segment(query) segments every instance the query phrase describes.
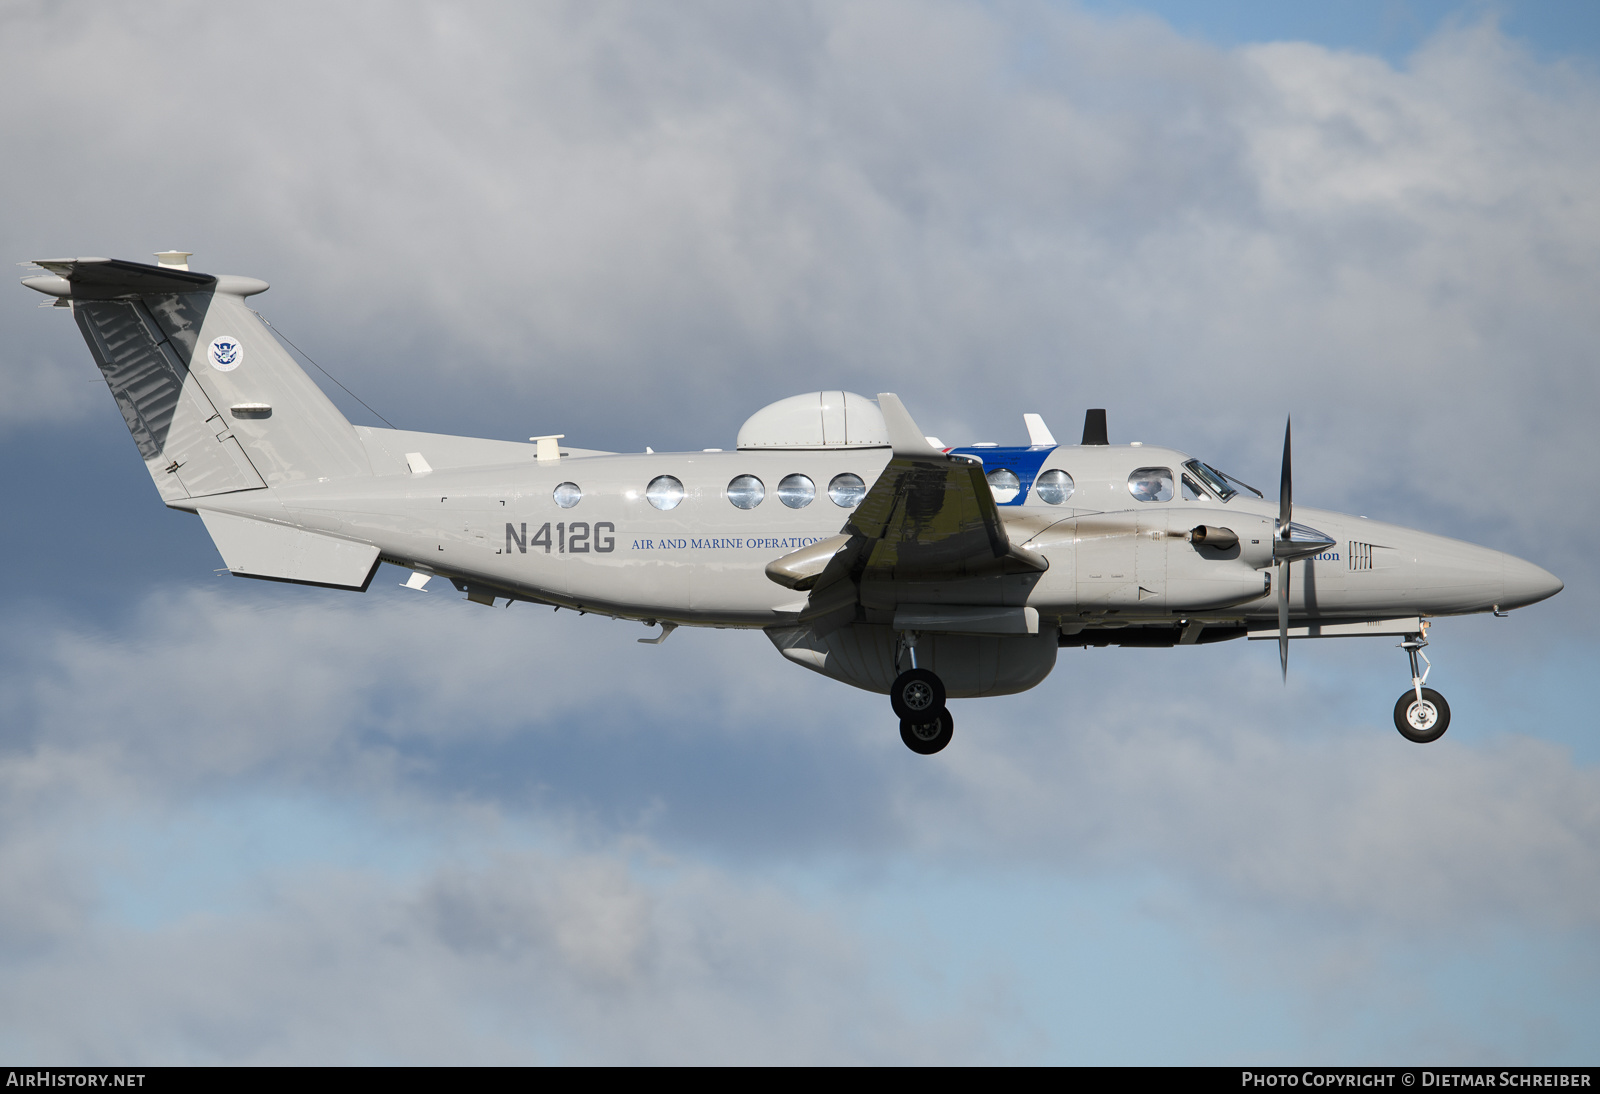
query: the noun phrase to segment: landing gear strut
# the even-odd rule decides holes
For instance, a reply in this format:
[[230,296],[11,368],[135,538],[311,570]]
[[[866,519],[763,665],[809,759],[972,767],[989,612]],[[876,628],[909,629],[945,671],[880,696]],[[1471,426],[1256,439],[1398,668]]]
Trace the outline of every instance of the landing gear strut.
[[946,708],[946,690],[940,678],[930,670],[917,667],[915,649],[918,637],[915,632],[907,632],[900,638],[896,651],[896,667],[900,664],[903,656],[909,654],[912,667],[899,673],[890,690],[891,705],[900,722],[901,737],[906,746],[919,754],[926,755],[941,751],[953,737],[953,718]]
[[[1451,717],[1449,705],[1439,692],[1423,686],[1432,665],[1421,651],[1427,645],[1426,630],[1428,624],[1424,621],[1422,633],[1408,637],[1400,646],[1409,654],[1413,686],[1399,697],[1394,708],[1394,720],[1397,730],[1408,740],[1418,744],[1430,743],[1440,738],[1447,730]],[[1419,668],[1419,657],[1423,667]]]

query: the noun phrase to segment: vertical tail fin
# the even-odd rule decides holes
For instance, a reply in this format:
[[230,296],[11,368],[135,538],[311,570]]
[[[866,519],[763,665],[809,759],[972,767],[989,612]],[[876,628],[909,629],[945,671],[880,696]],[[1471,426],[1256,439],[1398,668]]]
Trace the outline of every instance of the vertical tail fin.
[[371,474],[370,463],[352,426],[279,344],[244,299],[267,288],[267,283],[248,278],[199,274],[182,269],[113,260],[81,258],[38,262],[57,276],[24,279],[31,289],[70,299],[76,321],[113,394],[162,498],[168,501],[291,483]]

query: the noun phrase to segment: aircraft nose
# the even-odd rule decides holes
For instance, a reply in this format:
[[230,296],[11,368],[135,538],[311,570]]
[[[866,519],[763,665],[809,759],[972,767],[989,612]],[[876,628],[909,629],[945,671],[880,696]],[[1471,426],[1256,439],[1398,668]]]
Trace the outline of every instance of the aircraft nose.
[[1563,582],[1544,569],[1527,561],[1507,555],[1504,564],[1502,597],[1499,607],[1503,610],[1529,605],[1553,596],[1564,588]]

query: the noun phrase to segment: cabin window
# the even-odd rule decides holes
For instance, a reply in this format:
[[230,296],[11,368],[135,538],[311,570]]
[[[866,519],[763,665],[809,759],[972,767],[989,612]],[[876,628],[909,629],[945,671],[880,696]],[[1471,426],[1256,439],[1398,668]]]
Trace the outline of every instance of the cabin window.
[[1132,472],[1128,479],[1128,489],[1136,500],[1144,502],[1164,502],[1172,500],[1174,491],[1173,475],[1170,469],[1163,467],[1142,467]]
[[646,489],[646,498],[653,507],[663,511],[675,508],[683,499],[685,491],[680,480],[670,475],[660,475],[651,480]]
[[830,481],[828,492],[830,498],[837,506],[851,508],[859,504],[866,492],[866,487],[862,478],[852,473],[840,473]]
[[1020,489],[1020,483],[1016,473],[1004,468],[998,468],[985,475],[997,503],[1004,504],[1015,499]]
[[816,492],[813,480],[802,474],[790,474],[781,480],[777,491],[780,501],[788,507],[795,509],[803,508],[812,502]]
[[575,507],[582,499],[582,489],[577,485],[569,481],[560,484],[553,490],[553,499],[558,506],[565,509]]
[[748,510],[757,507],[764,498],[764,485],[758,477],[746,474],[737,476],[729,482],[726,491],[727,500],[737,508]]
[[1040,474],[1035,484],[1035,493],[1039,500],[1051,505],[1061,505],[1071,497],[1075,488],[1074,480],[1066,471],[1059,469],[1050,469]]

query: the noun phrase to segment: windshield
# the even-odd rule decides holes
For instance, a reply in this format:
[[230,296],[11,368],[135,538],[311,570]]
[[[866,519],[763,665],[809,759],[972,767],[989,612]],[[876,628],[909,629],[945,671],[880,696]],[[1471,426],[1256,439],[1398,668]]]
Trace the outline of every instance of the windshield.
[[1260,491],[1198,460],[1190,460],[1183,465],[1196,476],[1225,503],[1243,489],[1259,497],[1263,497]]

